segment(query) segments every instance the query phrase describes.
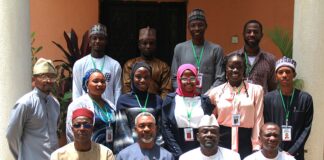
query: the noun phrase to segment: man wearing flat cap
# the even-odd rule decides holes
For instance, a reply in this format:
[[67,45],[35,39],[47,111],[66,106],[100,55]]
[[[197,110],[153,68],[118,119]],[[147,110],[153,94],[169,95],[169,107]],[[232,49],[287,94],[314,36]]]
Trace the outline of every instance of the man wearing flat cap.
[[231,150],[221,147],[218,146],[219,139],[220,135],[219,130],[219,126],[217,121],[214,115],[212,114],[211,116],[207,115],[204,115],[199,124],[199,129],[197,135],[197,139],[200,143],[200,147],[187,152],[180,156],[179,160],[187,160],[191,159],[200,160],[240,160],[240,155],[237,153]]
[[174,50],[174,52],[171,69],[172,75],[172,84],[174,91],[178,87],[176,79],[178,67],[184,64],[192,64],[196,66],[198,70],[198,75],[199,83],[197,87],[200,93],[204,93],[212,87],[215,87],[219,85],[224,83],[225,79],[225,75],[224,70],[222,66],[223,56],[223,50],[221,46],[213,43],[209,41],[205,40],[204,35],[207,28],[207,23],[205,15],[203,10],[199,9],[195,9],[188,15],[188,29],[190,32],[192,39],[181,43],[177,44]]
[[73,83],[72,94],[73,100],[81,96],[86,93],[82,87],[82,80],[86,73],[91,69],[97,69],[101,71],[104,75],[107,83],[105,91],[103,94],[103,98],[105,98],[116,104],[117,100],[121,93],[121,75],[122,71],[119,62],[106,55],[105,50],[107,43],[107,31],[106,26],[98,23],[93,26],[89,31],[89,45],[91,48],[91,53],[88,55],[76,61],[73,67]]
[[156,31],[155,29],[148,26],[139,30],[139,37],[138,48],[140,52],[141,56],[139,57],[128,60],[124,65],[123,70],[123,93],[127,93],[131,91],[131,84],[130,73],[132,69],[133,64],[137,63],[142,61],[150,65],[152,69],[152,77],[148,92],[153,93],[159,95],[163,98],[170,92],[172,91],[171,81],[170,74],[170,67],[164,62],[154,57],[154,53],[156,52]]
[[296,75],[296,62],[292,59],[285,57],[283,57],[276,62],[275,72],[276,74],[276,79],[279,83],[278,89],[273,91],[266,94],[264,100],[264,122],[273,122],[277,124],[281,127],[282,143],[280,144],[280,148],[296,158],[298,160],[304,160],[304,146],[307,140],[311,130],[313,115],[313,101],[311,95],[294,87],[294,79]]
[[12,153],[15,159],[27,160],[32,159],[43,160],[47,160],[50,158],[50,154],[58,147],[57,128],[60,108],[58,102],[50,93],[56,79],[56,71],[52,61],[40,57],[33,67],[33,80],[35,84],[35,88],[30,92],[26,94],[16,102],[10,115],[8,127],[6,135],[10,150]]
[[72,116],[72,129],[74,136],[74,141],[58,149],[51,154],[51,160],[91,160],[89,159],[98,160],[115,160],[114,156],[111,150],[105,146],[91,141],[91,136],[93,132],[93,126],[94,116],[93,112],[85,108],[80,108],[73,111]]

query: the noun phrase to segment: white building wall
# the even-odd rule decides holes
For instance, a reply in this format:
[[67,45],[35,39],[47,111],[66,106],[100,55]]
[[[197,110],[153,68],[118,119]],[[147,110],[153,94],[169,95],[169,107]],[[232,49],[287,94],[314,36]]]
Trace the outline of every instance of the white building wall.
[[7,141],[5,135],[8,122],[9,114],[16,100],[24,94],[31,90],[31,57],[30,34],[30,7],[29,0],[0,0],[0,71],[0,114],[0,143],[1,147],[0,152],[0,159],[5,160],[13,159],[8,147]]
[[294,21],[294,38],[293,57],[297,62],[297,77],[303,79],[305,84],[304,90],[308,92],[313,96],[314,106],[314,116],[311,134],[306,144],[305,148],[307,152],[305,156],[306,160],[323,160],[324,132],[324,26],[324,0],[295,0]]

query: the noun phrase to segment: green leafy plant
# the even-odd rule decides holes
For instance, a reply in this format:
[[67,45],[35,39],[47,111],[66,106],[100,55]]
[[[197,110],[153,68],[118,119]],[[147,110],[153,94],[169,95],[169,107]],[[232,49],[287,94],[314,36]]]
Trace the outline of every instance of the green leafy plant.
[[36,54],[42,50],[44,48],[41,46],[34,46],[34,43],[36,39],[35,40],[36,32],[32,32],[31,35],[31,46],[32,60],[32,64],[33,64],[32,66],[36,63],[37,59]]
[[60,135],[65,132],[65,122],[67,111],[68,106],[72,100],[72,78],[73,80],[72,74],[73,76],[72,71],[74,63],[79,59],[83,57],[89,53],[90,51],[88,44],[89,40],[88,39],[88,32],[84,32],[80,48],[78,44],[78,39],[77,35],[73,29],[72,28],[69,36],[64,30],[63,34],[66,42],[66,46],[67,50],[61,45],[54,41],[51,41],[64,53],[66,60],[54,60],[58,74],[57,81],[53,93],[56,97],[60,103],[61,107],[60,111],[61,113],[61,117],[58,131],[58,135]]
[[[282,56],[285,56],[289,58],[292,58],[293,52],[293,39],[291,34],[289,31],[285,30],[282,28],[277,26],[267,31],[267,34],[275,45],[276,45],[281,52]],[[304,83],[302,79],[295,79],[294,82],[294,87],[300,89],[302,89],[304,85]]]

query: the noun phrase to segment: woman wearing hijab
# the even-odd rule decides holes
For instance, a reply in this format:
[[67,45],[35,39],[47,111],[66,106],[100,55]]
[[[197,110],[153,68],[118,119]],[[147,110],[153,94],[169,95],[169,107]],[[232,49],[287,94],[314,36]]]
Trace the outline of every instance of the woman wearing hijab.
[[196,135],[198,131],[198,125],[201,119],[204,115],[208,115],[212,114],[214,107],[207,96],[201,95],[196,91],[196,85],[199,84],[197,76],[197,71],[196,67],[191,64],[183,64],[178,68],[177,75],[177,81],[178,87],[175,93],[168,94],[162,106],[162,130],[163,138],[165,141],[165,147],[178,158],[181,154],[195,148],[199,147],[199,143],[197,140]]
[[96,69],[92,69],[87,71],[85,77],[83,78],[83,82],[82,86],[85,92],[87,93],[73,101],[69,106],[68,109],[66,123],[66,133],[67,141],[70,142],[74,140],[73,133],[71,129],[72,123],[72,115],[73,111],[79,108],[86,108],[90,110],[94,113],[94,125],[93,132],[91,140],[97,143],[102,144],[114,151],[113,144],[114,139],[115,117],[115,108],[114,104],[110,101],[106,99],[102,98],[102,93],[103,94],[106,88],[106,81],[105,77],[101,71]]
[[[118,118],[117,124],[117,128],[118,132],[123,132],[122,130],[126,127],[122,124],[125,124],[131,131],[131,135],[122,135],[125,137],[118,137],[116,140],[116,144],[120,150],[137,141],[137,136],[135,130],[134,131],[135,125],[135,118],[139,113],[144,112],[148,112],[152,113],[155,117],[158,123],[160,118],[162,102],[163,102],[160,96],[156,94],[149,93],[148,91],[150,83],[152,76],[152,69],[147,63],[143,62],[138,62],[133,65],[130,75],[131,81],[131,92],[124,94],[120,96],[117,102],[117,109],[118,115],[122,117],[122,119]],[[158,136],[157,144],[161,144],[161,136]]]
[[244,81],[245,69],[246,69],[244,59],[240,54],[232,54],[225,57],[224,64],[227,82],[211,90],[209,94],[211,101],[215,106],[214,114],[217,118],[220,128],[220,146],[233,150],[239,153],[242,159],[253,152],[253,150],[260,150],[260,145],[258,139],[260,128],[263,124],[263,90],[261,86],[249,83]]

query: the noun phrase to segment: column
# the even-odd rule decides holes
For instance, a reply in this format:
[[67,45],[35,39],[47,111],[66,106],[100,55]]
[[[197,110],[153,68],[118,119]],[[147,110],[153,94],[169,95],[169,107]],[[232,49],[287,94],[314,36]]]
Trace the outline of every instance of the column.
[[312,95],[314,104],[314,114],[311,134],[306,144],[307,153],[305,153],[305,159],[310,160],[318,160],[323,159],[323,145],[324,141],[323,137],[324,133],[323,125],[324,117],[324,106],[323,108],[324,100],[324,84],[323,86],[324,78],[324,26],[324,0],[295,0],[294,19],[294,36],[293,57],[297,62],[297,77],[303,79],[305,84],[304,89],[306,91]]
[[0,151],[1,159],[9,160],[13,158],[10,152],[5,135],[7,127],[10,112],[16,100],[27,92],[31,90],[31,56],[30,33],[30,9],[29,0],[0,0],[0,71],[0,87],[1,85],[0,94],[0,114],[1,112],[0,121],[0,143],[1,147]]

